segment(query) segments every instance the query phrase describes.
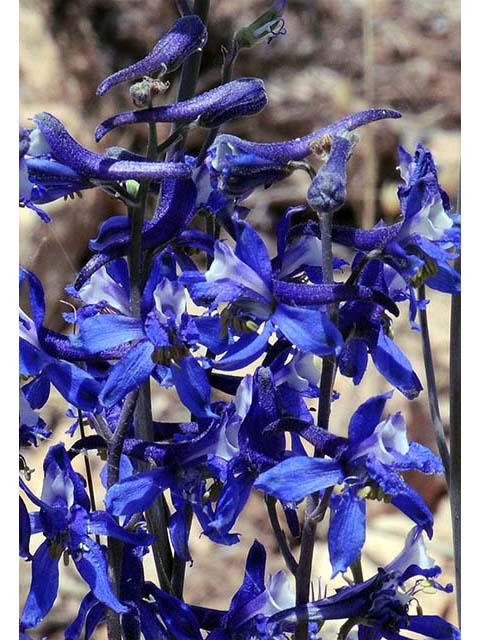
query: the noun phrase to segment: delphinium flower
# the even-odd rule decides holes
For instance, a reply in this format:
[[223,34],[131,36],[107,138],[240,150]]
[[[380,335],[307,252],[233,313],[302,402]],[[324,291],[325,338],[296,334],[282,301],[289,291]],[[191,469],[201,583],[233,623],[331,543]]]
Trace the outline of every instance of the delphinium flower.
[[185,507],[189,503],[207,536],[219,544],[233,544],[239,541],[238,534],[229,532],[247,501],[254,481],[259,472],[281,460],[285,449],[285,435],[265,429],[269,424],[279,419],[281,415],[275,399],[276,394],[271,373],[268,369],[258,369],[254,376],[247,376],[239,385],[234,399],[231,403],[218,402],[211,406],[212,418],[198,420],[198,424],[185,425],[183,432],[179,429],[170,434],[165,430],[159,443],[142,443],[126,440],[124,450],[136,457],[144,456],[159,463],[159,467],[130,477],[110,488],[106,497],[107,507],[113,515],[131,515],[148,507],[155,498],[169,488],[176,511],[170,524],[173,545],[182,557],[190,558],[184,535],[185,529]]
[[[408,533],[404,548],[396,558],[368,580],[338,589],[335,595],[286,611],[274,615],[267,621],[267,629],[272,633],[294,629],[297,619],[304,617],[321,624],[327,620],[347,620],[339,638],[345,638],[349,630],[358,627],[358,640],[382,639],[399,640],[405,638],[401,631],[415,632],[427,638],[438,640],[459,640],[460,630],[439,616],[433,615],[422,615],[419,606],[416,615],[408,613],[412,602],[418,603],[418,594],[427,589],[431,589],[452,592],[452,585],[443,586],[435,580],[442,571],[427,554],[420,527],[415,527]],[[417,577],[413,586],[407,587],[408,581]]]
[[186,164],[179,162],[173,163],[120,160],[88,150],[73,139],[60,121],[54,116],[45,112],[37,114],[33,119],[37,129],[20,129],[20,204],[36,211],[45,222],[49,222],[49,216],[35,205],[53,201],[59,198],[100,184],[111,188],[115,183],[133,179],[148,179],[160,181],[166,177],[188,178],[192,171]]
[[93,307],[93,313],[82,313],[78,320],[79,332],[72,340],[73,344],[88,354],[97,354],[108,348],[126,345],[125,352],[112,368],[100,394],[100,402],[107,408],[124,398],[128,392],[138,387],[152,375],[160,385],[168,386],[175,385],[181,399],[196,416],[210,415],[209,401],[210,389],[206,374],[199,361],[191,354],[191,349],[196,349],[199,339],[199,332],[194,319],[187,313],[184,288],[177,280],[175,274],[175,263],[169,264],[168,255],[160,254],[154,261],[149,279],[146,284],[141,302],[142,314],[140,318],[122,313],[116,308],[110,314],[99,313],[100,309]]
[[90,501],[84,488],[84,480],[73,469],[63,443],[50,448],[44,460],[44,481],[41,498],[37,497],[22,480],[21,485],[26,495],[40,510],[30,514],[31,534],[43,533],[46,539],[32,556],[32,582],[22,614],[20,623],[22,630],[36,626],[50,610],[57,596],[59,575],[58,562],[64,553],[71,557],[80,574],[89,585],[98,600],[117,612],[125,612],[129,609],[120,602],[114,594],[108,579],[105,549],[91,538],[93,534],[110,536],[134,545],[151,543],[152,537],[140,531],[134,534],[122,528],[106,511],[90,511]]
[[116,127],[135,123],[162,122],[178,122],[184,124],[193,123],[200,127],[211,128],[218,126],[236,117],[252,115],[260,112],[267,103],[267,97],[264,86],[263,81],[257,78],[241,78],[220,86],[182,102],[118,114],[102,122],[96,129],[95,138],[98,143],[107,133]]
[[[236,245],[234,252],[226,241],[216,241],[214,259],[207,273],[194,272],[184,273],[181,279],[187,284],[190,294],[197,304],[208,304],[211,311],[224,307],[218,317],[229,340],[225,355],[213,364],[215,368],[225,370],[238,369],[252,362],[264,351],[273,332],[278,331],[294,345],[303,351],[319,355],[323,355],[340,351],[342,341],[339,333],[321,306],[329,303],[354,297],[376,299],[397,314],[396,306],[382,293],[366,287],[350,288],[341,284],[329,285],[309,285],[281,281],[274,277],[270,258],[262,239],[247,222],[235,219]],[[234,336],[239,334],[239,340],[233,341]]]
[[429,287],[446,293],[457,294],[460,290],[460,275],[452,266],[460,245],[460,217],[451,211],[448,196],[438,183],[438,176],[431,152],[419,144],[413,157],[400,147],[400,171],[405,184],[398,188],[401,218],[398,222],[387,226],[382,220],[371,230],[355,229],[333,225],[332,232],[333,241],[358,249],[358,253],[352,267],[358,274],[367,260],[379,258],[385,263],[385,278],[389,287],[396,290],[396,300],[408,299],[410,303],[410,319],[413,327],[417,328],[415,321],[418,301],[414,289],[424,283]]
[[[392,392],[375,396],[361,405],[351,417],[347,439],[309,426],[300,430],[300,434],[325,454],[326,458],[312,458],[304,455],[291,457],[260,475],[255,483],[255,487],[287,503],[296,502],[316,491],[324,491],[329,487],[335,487],[331,505],[333,515],[328,534],[330,558],[334,575],[340,572],[345,572],[358,556],[365,542],[366,507],[365,499],[386,499],[403,512],[432,536],[433,517],[421,496],[408,485],[400,474],[405,471],[413,469],[429,474],[442,473],[443,467],[439,459],[427,448],[417,443],[408,441],[405,421],[399,412],[380,421],[386,401],[392,396]],[[296,477],[296,483],[291,482],[292,477]]]
[[19,425],[20,429],[19,433],[20,447],[32,445],[38,446],[37,439],[43,440],[49,437],[52,433],[46,427],[46,423],[36,411],[29,400],[26,396],[22,388],[20,388],[19,411]]
[[65,399],[74,406],[87,411],[95,411],[98,407],[98,397],[100,386],[93,376],[72,361],[72,359],[81,360],[83,355],[71,346],[67,337],[45,328],[43,324],[45,315],[45,303],[42,285],[33,273],[21,267],[20,272],[20,283],[28,282],[29,298],[33,319],[29,318],[24,311],[20,309],[20,374],[33,379],[21,388],[27,399],[35,404],[36,409],[44,405],[48,398],[50,384],[53,384]]

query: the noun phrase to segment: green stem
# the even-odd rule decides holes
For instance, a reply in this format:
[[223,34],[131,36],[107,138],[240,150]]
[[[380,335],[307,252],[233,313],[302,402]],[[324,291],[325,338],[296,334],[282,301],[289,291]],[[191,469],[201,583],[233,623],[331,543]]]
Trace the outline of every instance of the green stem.
[[[222,66],[221,79],[221,85],[225,84],[231,81],[233,73],[233,69],[239,50],[235,40],[232,40],[230,46],[226,51],[224,48],[224,58]],[[197,166],[199,166],[205,159],[208,149],[213,143],[221,127],[216,127],[210,130],[203,144],[197,159]]]
[[[450,456],[444,429],[440,415],[438,397],[432,351],[429,334],[427,315],[426,309],[420,309],[420,319],[423,353],[428,394],[431,417],[436,437],[439,452],[444,468],[445,479],[448,487],[450,484]],[[423,283],[419,288],[418,297],[419,301],[425,301],[425,286]]]

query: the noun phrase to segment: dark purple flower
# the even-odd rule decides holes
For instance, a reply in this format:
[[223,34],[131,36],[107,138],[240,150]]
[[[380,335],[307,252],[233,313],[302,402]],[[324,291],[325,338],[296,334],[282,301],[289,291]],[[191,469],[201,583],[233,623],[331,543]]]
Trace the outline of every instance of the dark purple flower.
[[179,19],[174,25],[159,41],[147,56],[134,64],[118,71],[101,82],[97,89],[97,95],[102,96],[117,84],[145,76],[149,76],[160,71],[163,75],[173,71],[179,67],[187,57],[191,55],[194,51],[203,47],[207,39],[207,31],[205,26],[198,16],[190,15]]
[[95,138],[97,142],[107,133],[116,127],[136,123],[159,122],[177,122],[186,123],[196,121],[199,127],[214,128],[235,117],[252,115],[261,111],[267,103],[267,98],[263,81],[256,78],[240,78],[184,101],[173,104],[118,114],[102,122],[95,131]]
[[124,181],[130,179],[142,179],[161,180],[165,178],[188,178],[192,174],[189,166],[183,163],[142,162],[140,161],[120,160],[90,151],[74,140],[59,120],[49,113],[41,112],[33,118],[43,136],[43,141],[46,157],[64,165],[75,171],[80,177],[102,181]]

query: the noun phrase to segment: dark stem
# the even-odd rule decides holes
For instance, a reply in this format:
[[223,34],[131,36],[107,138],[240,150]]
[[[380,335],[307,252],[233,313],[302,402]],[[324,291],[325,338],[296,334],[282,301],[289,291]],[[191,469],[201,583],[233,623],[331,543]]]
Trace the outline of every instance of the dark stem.
[[[168,532],[168,521],[169,515],[163,494],[161,497],[154,501],[150,508],[146,510],[145,515],[149,532],[156,536],[152,549],[157,573],[161,588],[166,591],[171,591],[172,555]],[[134,415],[135,437],[145,441],[153,442],[154,438],[152,422],[150,390],[150,382],[148,381],[141,386]],[[146,463],[139,463],[139,470],[143,471],[149,468]]]
[[361,583],[364,581],[362,565],[361,558],[361,554],[359,554],[358,558],[354,561],[350,567],[353,577],[355,583]]
[[[183,591],[185,578],[186,562],[182,560],[176,553],[173,558],[172,573],[172,578],[171,582],[173,595],[182,600],[183,598]],[[185,507],[185,514],[187,530],[188,534],[190,531],[193,513],[191,505],[188,502]]]
[[[122,452],[123,445],[133,413],[138,394],[138,390],[134,390],[128,394],[125,400],[118,423],[112,438],[108,444],[107,479],[107,489],[111,487],[118,482],[119,476],[120,457]],[[113,591],[118,597],[121,575],[121,567],[123,551],[123,546],[120,540],[109,537],[107,541],[108,563],[109,576],[112,586]],[[109,640],[121,640],[122,634],[119,614],[109,609],[107,613],[107,628]]]
[[179,13],[181,17],[192,14],[192,10],[188,0],[176,0],[176,5]]
[[[96,511],[96,505],[94,489],[92,474],[91,470],[90,461],[86,452],[84,456],[87,484],[91,506],[92,511]],[[83,440],[86,437],[83,422],[83,415],[82,411],[78,408],[78,418],[81,436]],[[100,537],[96,533],[95,538],[97,544],[100,544]]]
[[[458,622],[461,623],[461,555],[460,551],[461,543],[461,295],[452,295],[451,306],[450,345],[450,450],[451,458],[450,481],[450,501],[452,522],[457,608]],[[457,212],[461,214],[461,194],[459,185],[457,208]],[[460,274],[461,270],[461,262],[460,257],[455,260],[455,268]]]
[[[221,85],[228,83],[232,79],[233,69],[239,50],[234,39],[232,41],[229,48],[226,51],[224,48],[224,55],[221,76]],[[212,145],[221,127],[216,127],[210,130],[203,144],[197,159],[197,166],[201,164],[205,158],[209,147]]]
[[[305,512],[300,555],[296,579],[296,602],[297,606],[308,603],[315,538],[317,524],[325,517],[333,487],[326,490],[321,501],[315,495],[308,498]],[[328,430],[330,417],[332,393],[337,366],[335,355],[323,357],[322,371],[320,383],[317,424],[321,428]],[[332,224],[333,218],[333,212],[320,212],[321,239],[322,253],[322,272],[324,284],[333,284]],[[297,626],[296,640],[308,640],[308,623],[302,623]],[[333,323],[337,323],[338,309],[336,303],[328,306],[329,316]],[[319,457],[323,454],[315,449],[315,456]]]
[[[423,353],[428,394],[431,417],[436,437],[439,452],[444,468],[445,477],[448,488],[450,484],[450,456],[446,439],[445,432],[440,415],[438,397],[433,359],[429,334],[427,315],[426,309],[420,309],[420,319]],[[425,285],[423,284],[419,287],[418,296],[418,301],[425,301]]]
[[267,509],[271,524],[273,530],[280,550],[284,560],[288,568],[294,576],[296,575],[298,564],[289,547],[285,534],[280,525],[276,508],[276,499],[271,496],[266,496],[265,499]]
[[[177,102],[184,101],[194,96],[197,83],[202,59],[202,49],[191,54],[182,67],[180,82],[177,98]],[[198,15],[204,24],[207,25],[210,0],[195,0],[193,8],[193,13]],[[179,142],[171,148],[168,154],[170,160],[176,152],[183,150],[187,137],[185,133]],[[181,125],[180,125],[175,123],[172,128],[172,136]]]

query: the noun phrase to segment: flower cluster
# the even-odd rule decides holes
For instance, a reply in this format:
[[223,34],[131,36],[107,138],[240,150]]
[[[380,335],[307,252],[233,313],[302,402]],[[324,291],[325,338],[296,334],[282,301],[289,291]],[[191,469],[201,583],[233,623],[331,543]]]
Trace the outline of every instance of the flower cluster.
[[[169,88],[163,77],[181,67],[186,71],[207,41],[207,29],[197,15],[183,15],[143,59],[107,77],[97,88],[98,97],[122,83],[140,80],[129,89],[136,109],[107,118],[94,132],[97,141],[119,126],[147,122],[151,136],[145,157],[114,146],[101,155],[80,145],[55,116],[45,112],[34,115],[32,128],[20,127],[20,202],[48,223],[51,217],[40,206],[85,189],[102,188],[124,202],[125,214],[107,218],[89,244],[93,255],[67,290],[76,312],[64,315],[71,329],[66,335],[45,327],[44,287],[34,273],[21,266],[20,287],[28,290],[29,314],[20,310],[20,439],[22,467],[20,510],[20,553],[31,565],[31,586],[19,621],[22,639],[46,617],[57,598],[60,558],[71,559],[89,589],[65,635],[66,640],[90,636],[106,620],[109,640],[166,638],[226,640],[318,637],[325,620],[339,620],[341,639],[357,627],[359,640],[400,639],[404,629],[442,640],[459,638],[458,630],[440,617],[411,614],[409,606],[424,587],[451,591],[436,581],[440,568],[427,556],[423,535],[433,536],[433,516],[423,498],[402,477],[406,470],[442,475],[445,465],[430,449],[408,439],[405,419],[393,408],[397,391],[412,400],[423,388],[406,354],[395,343],[392,326],[405,301],[412,327],[427,303],[417,292],[424,286],[457,296],[460,276],[452,265],[460,247],[459,218],[439,184],[432,153],[419,144],[413,155],[400,148],[399,221],[365,230],[335,225],[334,214],[345,202],[347,164],[359,139],[351,132],[379,120],[401,117],[398,112],[384,108],[358,112],[298,139],[260,144],[217,131],[231,119],[257,114],[267,105],[267,90],[260,78],[228,79],[240,49],[284,33],[284,2],[276,2],[249,26],[236,32],[224,60],[224,83],[208,91],[155,107],[155,96]],[[225,612],[186,604],[183,598],[185,563],[195,561],[188,540],[193,517],[207,537],[219,546],[238,543],[237,521],[253,490],[265,494],[274,531],[297,587],[293,592],[286,572],[278,572],[265,582],[266,550],[256,541],[247,556],[244,580]],[[329,511],[328,548],[333,577],[358,564],[366,533],[366,500],[388,501],[413,522],[402,554],[369,578],[350,580],[333,594],[310,599],[309,538],[312,551],[316,525]],[[249,221],[248,195],[307,168],[313,180],[304,201],[284,212],[277,226],[275,256]],[[67,413],[75,419],[69,432],[77,441],[51,445],[45,454],[41,497],[29,487],[28,448],[51,436],[40,412],[48,401],[52,384],[70,407]],[[393,390],[366,400],[353,414],[344,436],[339,425],[329,432],[330,404],[339,397],[332,389],[336,373],[361,384],[369,359]],[[85,478],[72,465],[78,453],[99,450],[104,460],[104,509],[92,509]],[[187,412],[185,422],[157,422],[151,414],[150,391],[171,387]],[[278,523],[277,500],[293,535],[303,539],[300,560],[296,560]],[[206,144],[197,157],[185,152],[185,138],[192,127],[206,129]],[[143,561],[148,553],[154,554],[159,584],[145,579]],[[156,122],[174,123],[171,136],[159,145],[154,133]],[[332,254],[332,242],[349,247],[350,262]],[[37,533],[44,537],[34,552],[30,548]],[[317,421],[309,405],[318,397]]]

